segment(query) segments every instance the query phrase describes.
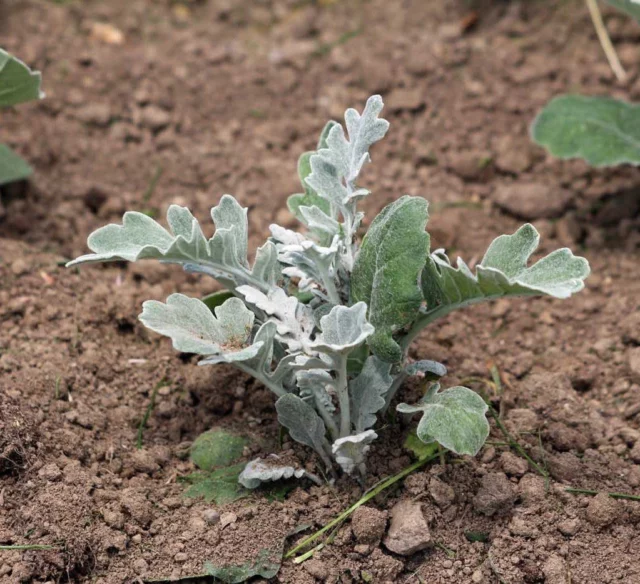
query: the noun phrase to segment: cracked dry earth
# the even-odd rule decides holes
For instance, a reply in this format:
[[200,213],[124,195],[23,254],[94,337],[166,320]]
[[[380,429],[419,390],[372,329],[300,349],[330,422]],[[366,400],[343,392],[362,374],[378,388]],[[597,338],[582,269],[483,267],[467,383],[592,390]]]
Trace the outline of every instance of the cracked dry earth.
[[[611,10],[604,17],[630,79],[623,85],[613,81],[582,2],[334,1],[85,1],[5,0],[0,6],[0,43],[43,72],[46,100],[3,113],[0,139],[17,149],[36,168],[32,183],[4,189],[0,236],[0,545],[53,545],[49,550],[0,550],[0,582],[89,582],[100,584],[183,578],[202,572],[203,564],[226,565],[247,562],[303,524],[318,528],[360,497],[358,485],[343,478],[334,487],[303,484],[279,502],[255,495],[222,508],[183,496],[182,476],[194,470],[186,452],[196,436],[214,426],[240,431],[251,439],[245,458],[279,452],[314,470],[316,461],[289,440],[280,445],[271,396],[264,388],[228,367],[200,368],[136,322],[143,299],[163,299],[173,291],[202,296],[212,285],[171,267],[144,264],[65,271],[62,262],[83,252],[87,233],[130,209],[164,211],[171,202],[188,205],[205,225],[209,208],[227,191],[249,207],[253,248],[266,236],[269,223],[292,224],[284,203],[297,186],[296,156],[312,147],[324,121],[380,91],[392,129],[375,151],[365,179],[374,191],[365,204],[369,217],[401,193],[430,199],[432,244],[476,262],[492,238],[531,220],[543,235],[542,253],[566,244],[588,256],[593,270],[585,291],[570,301],[503,301],[453,315],[423,334],[412,355],[445,362],[450,386],[463,381],[486,392],[493,368],[502,374],[502,391],[491,394],[505,425],[549,479],[507,446],[497,427],[479,456],[428,465],[362,508],[336,532],[335,540],[300,565],[286,560],[274,581],[295,584],[360,582],[558,584],[640,583],[640,502],[610,499],[605,492],[640,493],[640,182],[635,169],[594,170],[579,161],[559,162],[530,144],[526,130],[536,111],[550,96],[569,90],[640,100],[638,48],[640,28]],[[402,445],[408,428],[386,425],[372,451],[370,485],[412,462]],[[140,450],[136,449],[138,425],[161,381]],[[95,23],[109,24],[123,35],[121,44],[109,33]],[[401,398],[418,398],[421,387],[408,385]],[[568,487],[599,491],[597,496],[566,492]]]

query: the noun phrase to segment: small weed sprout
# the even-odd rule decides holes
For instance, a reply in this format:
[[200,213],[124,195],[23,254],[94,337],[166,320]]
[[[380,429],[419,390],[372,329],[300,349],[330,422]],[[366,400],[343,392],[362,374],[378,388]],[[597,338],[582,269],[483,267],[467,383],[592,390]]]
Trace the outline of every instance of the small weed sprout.
[[[357,206],[371,192],[356,185],[373,145],[384,137],[390,124],[379,116],[384,104],[380,96],[371,96],[361,114],[352,108],[345,113],[346,131],[337,122],[329,122],[321,134],[317,150],[301,155],[298,168],[304,192],[289,197],[288,208],[304,227],[303,233],[271,225],[271,237],[257,251],[253,265],[249,265],[247,210],[228,194],[210,211],[217,231],[208,240],[188,208],[172,205],[167,212],[169,231],[145,214],[127,211],[121,225],[108,225],[89,235],[88,246],[94,252],[70,262],[69,266],[95,262],[152,259],[182,265],[185,270],[211,276],[226,289],[202,300],[173,293],[165,302],[145,301],[140,319],[148,328],[172,339],[175,350],[202,355],[201,366],[228,363],[255,377],[275,394],[278,419],[293,439],[315,450],[331,473],[336,463],[345,473],[366,474],[366,454],[377,435],[375,428],[378,417],[388,409],[404,379],[414,375],[441,377],[447,372],[442,364],[427,360],[410,363],[407,356],[410,343],[424,327],[455,310],[486,300],[510,296],[551,296],[564,299],[581,290],[590,271],[587,261],[566,249],[557,250],[530,267],[526,266],[540,239],[534,227],[526,224],[513,234],[498,236],[474,271],[460,259],[453,265],[443,250],[430,251],[427,200],[405,195],[389,205],[374,219],[361,243],[357,235],[364,215]],[[436,442],[455,453],[475,455],[488,437],[487,406],[481,397],[465,386],[441,390],[436,382],[416,405],[398,404],[398,411],[405,414],[421,413],[416,435],[426,443]],[[245,484],[258,485],[262,466],[254,463]],[[273,480],[273,466],[265,467],[264,480]]]

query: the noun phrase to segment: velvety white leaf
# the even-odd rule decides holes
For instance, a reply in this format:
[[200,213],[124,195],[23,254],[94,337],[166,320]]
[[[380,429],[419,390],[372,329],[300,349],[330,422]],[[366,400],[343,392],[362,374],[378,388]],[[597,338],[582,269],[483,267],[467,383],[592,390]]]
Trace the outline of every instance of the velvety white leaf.
[[320,323],[322,332],[311,345],[315,349],[328,352],[347,354],[357,347],[363,344],[374,331],[374,327],[368,323],[366,317],[367,307],[364,302],[359,302],[350,307],[340,306],[333,307],[329,314],[321,318]]
[[398,404],[397,409],[400,413],[412,413],[421,412],[423,415],[418,425],[417,432],[418,437],[425,443],[436,441],[444,447],[458,454],[476,455],[489,435],[489,425],[485,415],[488,409],[487,405],[479,395],[466,387],[458,386],[439,392],[440,385],[436,383],[432,385],[422,400],[417,405]]
[[356,435],[349,436],[336,440],[331,447],[336,461],[346,474],[352,474],[354,470],[365,463],[366,455],[370,448],[370,444],[379,436],[372,430],[367,430]]
[[351,418],[357,432],[362,432],[375,424],[376,418],[375,414],[385,406],[385,396],[395,379],[390,375],[391,365],[373,356],[367,358],[361,372],[349,385],[349,390],[351,402]]
[[348,136],[348,140],[342,126],[337,124],[331,128],[326,139],[327,147],[319,150],[310,160],[312,172],[305,181],[322,197],[337,204],[346,204],[349,193],[345,187],[343,181],[352,182],[357,178],[363,165],[369,158],[369,150],[372,145],[384,137],[389,126],[387,121],[378,117],[383,107],[382,99],[378,94],[369,98],[361,116],[355,109],[349,109],[344,113]]
[[282,465],[278,465],[275,460],[265,461],[259,458],[248,463],[240,474],[238,480],[245,488],[252,489],[258,488],[262,483],[273,482],[285,479],[295,478],[300,479],[306,475],[305,469],[297,469],[291,466]]
[[326,428],[322,420],[318,415],[313,407],[308,404],[298,396],[290,393],[279,398],[275,405],[278,417],[278,421],[288,430],[291,437],[298,442],[306,445],[312,448],[325,459],[324,450]]
[[310,369],[308,370],[301,370],[296,373],[297,384],[300,390],[300,397],[305,400],[313,404],[319,404],[332,414],[336,409],[329,392],[334,393],[334,389],[335,381],[332,377],[329,372],[323,369]]
[[266,291],[274,285],[278,276],[279,266],[272,244],[268,243],[258,251],[254,273],[247,265],[247,226],[246,211],[229,195],[223,195],[219,205],[211,210],[217,227],[214,237],[207,241],[198,222],[188,209],[173,205],[168,209],[167,218],[171,231],[165,229],[153,219],[144,214],[136,212],[125,212],[122,225],[111,224],[97,230],[88,237],[88,246],[94,253],[82,256],[68,263],[67,266],[89,263],[121,260],[134,261],[145,259],[156,259],[164,262],[181,264],[186,270],[209,274],[231,289],[241,284],[249,284]]
[[433,375],[441,378],[447,374],[447,368],[441,363],[430,360],[421,360],[407,365],[404,369],[404,373],[408,376],[421,375],[419,374],[428,375]]
[[340,226],[338,222],[316,206],[309,207],[305,206],[301,206],[300,209],[301,214],[305,221],[305,223],[311,231],[321,235],[327,236],[330,240],[339,233]]
[[435,251],[428,259],[422,278],[422,290],[427,303],[427,312],[449,306],[451,309],[472,304],[483,300],[507,296],[519,296],[548,295],[558,298],[566,298],[584,288],[584,281],[591,271],[587,260],[576,256],[567,248],[557,250],[527,268],[528,258],[538,246],[539,234],[532,225],[526,224],[512,235],[503,235],[494,240],[474,274],[462,260],[458,260],[457,268],[453,267],[442,251]]
[[255,357],[262,345],[258,344],[247,346],[254,320],[254,314],[248,310],[240,299],[232,298],[215,308],[215,316],[201,300],[178,294],[172,294],[167,299],[166,304],[158,301],[147,301],[143,303],[143,311],[139,318],[147,328],[171,338],[175,349],[184,352],[205,355],[215,355],[224,353],[224,360],[247,360]]
[[[272,236],[275,241],[278,252],[278,259],[281,263],[292,267],[283,269],[283,274],[293,277],[301,278],[298,288],[304,291],[309,290],[326,300],[330,300],[324,290],[335,290],[335,261],[339,251],[340,239],[337,234],[333,238],[330,247],[324,247],[301,235],[275,225],[271,225]],[[336,303],[340,299],[333,299]]]

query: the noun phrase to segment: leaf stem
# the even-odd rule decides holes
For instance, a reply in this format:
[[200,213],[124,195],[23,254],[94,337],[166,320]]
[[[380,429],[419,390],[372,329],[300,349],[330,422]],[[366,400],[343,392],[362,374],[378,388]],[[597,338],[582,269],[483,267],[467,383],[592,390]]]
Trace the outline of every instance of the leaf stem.
[[596,0],[585,0],[595,29],[600,43],[611,68],[619,82],[624,82],[627,76],[620,62],[614,47],[609,36]]
[[279,384],[277,384],[269,380],[267,376],[243,364],[242,362],[237,361],[233,363],[237,368],[253,377],[264,385],[273,392],[279,397],[283,396],[287,393],[285,389]]
[[[611,492],[605,492],[608,496],[614,499],[623,499],[627,500],[640,501],[640,496],[631,494]],[[575,494],[596,495],[600,494],[600,491],[587,489],[569,488],[565,488],[565,492]]]
[[348,389],[347,362],[347,357],[343,355],[338,355],[339,362],[337,370],[337,389],[340,411],[340,437],[344,438],[351,434],[351,427],[350,404]]
[[293,556],[301,550],[305,548],[318,539],[324,534],[341,523],[346,519],[357,509],[397,482],[401,480],[419,468],[438,457],[438,452],[433,455],[417,461],[396,474],[380,482],[365,493],[363,497],[342,513],[322,528],[310,536],[305,539],[286,553],[284,557],[287,559]]
[[416,320],[406,336],[399,340],[400,345],[406,354],[406,352],[411,344],[424,328],[436,320],[445,316],[449,313],[458,308],[461,308],[465,304],[446,304],[433,309],[425,313]]

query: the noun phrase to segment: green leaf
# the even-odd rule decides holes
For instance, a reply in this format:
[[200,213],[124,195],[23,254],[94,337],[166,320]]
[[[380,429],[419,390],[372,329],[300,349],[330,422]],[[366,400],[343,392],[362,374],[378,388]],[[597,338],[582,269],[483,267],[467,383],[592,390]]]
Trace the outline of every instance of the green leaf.
[[635,165],[640,164],[640,106],[607,97],[591,97],[576,95],[564,95],[555,98],[539,113],[532,126],[531,133],[534,141],[548,149],[554,156],[565,159],[572,158],[582,158],[594,166],[609,166],[627,163]]
[[2,185],[27,179],[31,175],[33,171],[29,164],[20,156],[14,152],[11,148],[3,144],[0,144],[0,185]]
[[408,434],[402,446],[407,450],[408,450],[419,460],[424,460],[433,456],[438,450],[437,442],[426,443],[419,439],[415,430]]
[[417,405],[398,404],[397,411],[406,414],[421,412],[423,415],[417,427],[417,437],[426,444],[437,442],[446,448],[458,454],[464,454],[475,455],[481,448],[489,435],[489,425],[485,415],[488,409],[487,405],[479,395],[466,387],[458,386],[439,392],[440,385],[435,383],[429,389],[421,401]]
[[508,296],[526,296],[547,295],[559,298],[567,298],[584,287],[584,281],[591,271],[587,260],[576,256],[567,248],[556,250],[528,268],[526,263],[539,244],[539,234],[532,225],[526,224],[512,235],[502,235],[493,241],[474,274],[462,260],[458,259],[457,267],[452,266],[447,256],[441,251],[434,252],[428,259],[422,277],[422,286],[427,308],[424,319],[428,320],[431,314],[446,314],[452,310],[486,300]]
[[270,579],[276,576],[280,568],[282,555],[278,555],[271,550],[264,549],[259,552],[257,557],[246,563],[234,566],[216,567],[209,562],[205,563],[205,573],[209,576],[213,576],[215,580],[219,580],[228,584],[236,584],[245,582],[256,576],[260,576],[266,579]]
[[148,328],[171,339],[175,349],[182,352],[204,355],[222,355],[225,361],[241,361],[251,359],[257,355],[262,345],[261,343],[248,344],[255,316],[239,298],[230,298],[212,312],[205,303],[198,299],[179,294],[172,294],[167,299],[166,304],[158,301],[145,301],[139,319]]
[[613,6],[620,10],[625,12],[631,16],[637,21],[640,22],[640,4],[635,0],[606,0],[608,4]]
[[372,223],[364,239],[352,273],[351,292],[353,302],[364,301],[369,307],[368,321],[375,327],[375,334],[368,339],[372,352],[381,359],[388,362],[399,362],[402,358],[402,350],[393,338],[393,334],[412,322],[418,313],[422,300],[418,279],[429,252],[429,235],[424,231],[428,218],[427,201],[418,197],[404,196],[383,209]]
[[221,290],[210,294],[202,298],[202,301],[213,313],[215,308],[223,304],[227,300],[234,297],[234,295],[232,292],[225,290]]
[[181,479],[192,484],[185,493],[185,496],[194,498],[201,497],[208,502],[212,501],[219,505],[224,505],[245,497],[251,493],[238,482],[238,478],[246,463],[241,463],[229,467],[223,468],[210,472],[202,472],[194,473]]
[[301,525],[288,534],[279,542],[275,543],[273,549],[263,549],[259,551],[256,557],[242,564],[237,565],[215,566],[210,562],[206,562],[204,568],[205,574],[209,576],[213,576],[214,581],[221,581],[227,584],[239,584],[248,581],[257,576],[269,580],[275,577],[279,572],[284,552],[284,545],[287,538],[296,534],[308,528],[308,525]]
[[41,80],[41,72],[33,71],[22,62],[5,51],[0,48],[0,106],[11,106],[28,101],[40,99],[45,95],[40,91]]
[[194,464],[203,471],[211,471],[216,468],[227,466],[242,456],[244,447],[248,444],[248,440],[244,437],[233,434],[221,429],[213,429],[202,434],[194,441],[191,447],[190,456]]

